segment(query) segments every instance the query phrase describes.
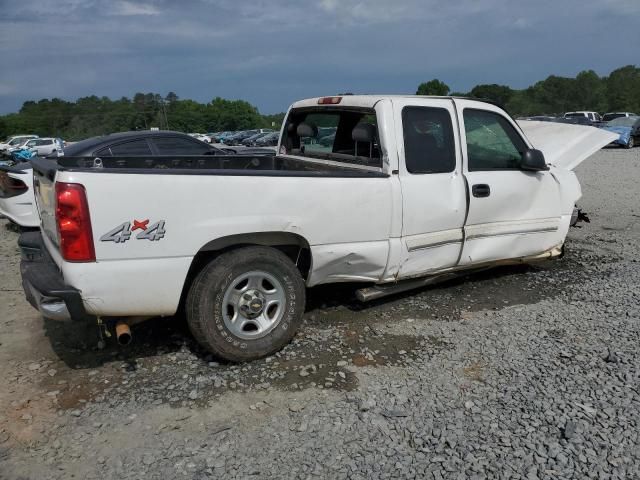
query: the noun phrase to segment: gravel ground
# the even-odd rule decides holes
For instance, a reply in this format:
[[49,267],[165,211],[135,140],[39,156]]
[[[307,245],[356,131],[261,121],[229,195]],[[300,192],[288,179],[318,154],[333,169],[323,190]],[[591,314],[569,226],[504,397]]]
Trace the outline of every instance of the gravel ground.
[[0,220],[0,378],[5,379],[0,394],[0,479],[85,479],[344,478],[640,478],[640,265],[640,203],[640,150],[604,149],[577,170],[585,193],[580,205],[590,214],[591,224],[571,231],[564,258],[530,267],[503,268],[364,306],[357,304],[349,287],[325,287],[312,290],[304,327],[293,343],[278,355],[246,365],[220,364],[197,348],[181,319],[168,319],[136,326],[132,348],[98,350],[95,328],[62,326],[41,320],[25,302],[20,287],[17,233]]

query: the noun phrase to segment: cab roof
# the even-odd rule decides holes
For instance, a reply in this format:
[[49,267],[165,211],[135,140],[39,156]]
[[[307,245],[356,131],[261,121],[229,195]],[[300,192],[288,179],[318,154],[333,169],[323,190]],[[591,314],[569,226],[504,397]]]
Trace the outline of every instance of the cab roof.
[[[298,101],[292,104],[291,108],[304,108],[324,106],[334,106],[368,108],[373,108],[379,101],[389,99],[447,99],[451,100],[455,99],[475,101],[495,105],[503,109],[502,105],[485,99],[481,99],[470,97],[446,96],[431,96],[409,95],[355,95],[347,94],[345,95],[338,95],[318,97],[311,98]],[[319,103],[324,99],[330,98],[340,98],[340,102],[336,104],[326,103]]]

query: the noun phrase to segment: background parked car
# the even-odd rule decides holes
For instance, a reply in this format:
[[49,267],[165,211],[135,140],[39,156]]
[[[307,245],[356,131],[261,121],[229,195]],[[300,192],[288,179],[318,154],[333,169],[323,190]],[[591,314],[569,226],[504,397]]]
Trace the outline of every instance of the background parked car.
[[5,152],[13,148],[18,147],[23,144],[27,140],[33,139],[34,138],[38,138],[38,135],[15,135],[10,137],[2,143],[0,143],[0,152]]
[[66,148],[65,155],[72,156],[135,156],[168,155],[179,155],[183,156],[196,155],[224,155],[236,152],[232,150],[223,150],[210,145],[187,134],[171,131],[136,131],[134,132],[125,132],[90,138],[76,143]]
[[566,123],[579,125],[592,126],[596,126],[597,124],[587,117],[583,116],[574,116],[570,117],[566,117],[558,118],[555,122],[562,123]]
[[199,133],[189,133],[188,135],[190,136],[206,143],[211,143],[211,138],[207,135],[206,135]]
[[640,116],[635,116],[631,117],[619,117],[612,120],[603,125],[601,128],[619,134],[619,138],[612,143],[612,145],[619,145],[628,148],[632,148],[640,143]]
[[578,118],[583,117],[589,119],[593,123],[602,121],[599,113],[591,111],[577,111],[575,112],[568,112],[564,114],[564,118],[567,119]]
[[215,137],[216,143],[224,143],[224,140],[233,135],[240,132],[234,131],[225,131],[218,133]]
[[35,210],[33,188],[33,176],[31,164],[27,162],[19,163],[11,162],[11,165],[0,165],[0,214],[7,218],[13,223],[25,228],[32,228],[39,226],[39,218]]
[[243,131],[239,132],[233,136],[228,138],[225,143],[229,145],[243,145],[243,141],[250,137],[260,134],[271,133],[274,130],[268,129],[260,129],[255,129]]
[[236,145],[241,145],[243,140],[258,133],[258,130],[250,130],[246,131],[242,131],[235,134],[225,139],[224,142],[227,145],[233,146]]
[[28,140],[24,145],[25,148],[34,150],[38,156],[60,156],[64,155],[64,144],[61,138],[45,137],[43,138],[39,138]]
[[280,134],[279,132],[271,132],[259,138],[255,141],[255,146],[259,147],[276,146],[278,142]]
[[638,116],[637,114],[629,112],[611,112],[609,113],[605,113],[602,118],[603,123],[604,122],[608,122],[616,118],[625,117],[631,117]]
[[335,140],[336,135],[335,132],[333,133],[325,136],[320,139],[318,143],[323,146],[326,147],[331,147],[333,144]]
[[[227,148],[219,149],[181,132],[167,131],[136,131],[125,132],[91,138],[72,144],[65,149],[64,155],[74,157],[145,156],[157,155],[172,156],[227,155],[274,155],[273,149],[246,148],[238,149]],[[0,166],[0,179],[3,183],[4,194],[0,190],[0,213],[22,227],[37,227],[40,219],[34,207],[33,178],[31,163],[25,162],[12,166]]]
[[538,116],[518,117],[517,120],[539,121],[554,122],[558,120],[558,118],[554,116],[542,115],[536,115]]
[[242,141],[242,145],[247,146],[255,146],[257,141],[258,140],[263,137],[267,135],[273,134],[272,130],[267,132],[261,132],[249,137]]

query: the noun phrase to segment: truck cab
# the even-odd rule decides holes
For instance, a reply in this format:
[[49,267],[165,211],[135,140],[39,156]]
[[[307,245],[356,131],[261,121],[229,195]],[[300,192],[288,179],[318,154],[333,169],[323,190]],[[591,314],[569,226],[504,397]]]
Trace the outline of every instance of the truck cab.
[[[318,162],[350,164],[358,168],[377,170],[389,176],[392,209],[389,214],[388,259],[380,268],[379,281],[392,281],[419,276],[447,269],[478,265],[507,258],[517,258],[559,250],[564,240],[573,208],[573,201],[563,202],[560,184],[549,167],[543,161],[533,166],[522,162],[533,150],[518,124],[501,108],[484,102],[458,98],[347,96],[306,100],[293,105],[284,124],[279,150],[280,154]],[[320,127],[333,127],[336,131],[332,144],[314,141]]]

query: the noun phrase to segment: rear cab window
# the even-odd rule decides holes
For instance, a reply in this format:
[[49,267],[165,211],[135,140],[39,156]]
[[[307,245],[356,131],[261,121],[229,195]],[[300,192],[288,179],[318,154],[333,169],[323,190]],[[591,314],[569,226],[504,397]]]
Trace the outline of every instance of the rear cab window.
[[298,156],[312,159],[327,160],[353,165],[382,168],[382,159],[377,121],[375,110],[366,108],[348,107],[305,107],[291,110],[283,130],[280,154]]

